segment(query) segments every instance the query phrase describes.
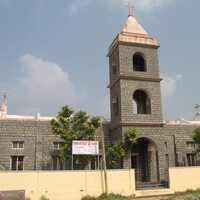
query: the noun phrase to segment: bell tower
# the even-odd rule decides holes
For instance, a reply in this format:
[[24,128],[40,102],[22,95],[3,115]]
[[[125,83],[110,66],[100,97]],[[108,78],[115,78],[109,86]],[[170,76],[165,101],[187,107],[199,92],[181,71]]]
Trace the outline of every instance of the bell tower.
[[133,15],[131,9],[131,5],[129,5],[129,14],[126,22],[120,33],[116,37],[110,46],[108,54],[109,60],[109,68],[110,82],[108,86],[110,90],[111,125],[110,129],[111,131],[112,137],[120,139],[123,137],[123,131],[129,127],[144,126],[159,126],[157,127],[163,126],[161,94],[160,84],[161,80],[159,72],[158,55],[158,50],[159,46],[156,39],[149,36],[149,35],[136,20]]

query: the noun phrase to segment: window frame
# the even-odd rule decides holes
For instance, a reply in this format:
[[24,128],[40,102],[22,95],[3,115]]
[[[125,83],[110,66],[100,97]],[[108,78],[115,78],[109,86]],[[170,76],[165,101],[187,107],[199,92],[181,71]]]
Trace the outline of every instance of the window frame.
[[[59,149],[57,150],[61,149],[61,148],[64,144],[64,142],[60,142],[54,141],[53,144],[53,149]],[[57,147],[54,146],[57,145]]]
[[187,153],[186,157],[187,159],[187,166],[196,166],[197,164],[197,158],[195,154],[193,153]]
[[12,141],[12,149],[24,149],[24,141]]
[[114,77],[117,73],[117,70],[116,61],[112,61],[111,67],[112,69],[112,74]]
[[[148,93],[142,89],[138,89],[136,90],[135,90],[132,96],[132,98],[133,104],[132,102],[133,108],[133,114],[140,115],[140,114],[145,115],[151,115],[151,99]],[[135,105],[137,106],[134,106]]]
[[24,162],[25,156],[17,156],[13,155],[12,157],[11,155],[11,168],[9,168],[13,171],[24,171]]
[[117,95],[113,95],[112,100],[112,106],[113,116],[118,116],[119,114],[119,103],[118,96]]
[[54,171],[61,170],[65,170],[66,168],[66,162],[62,162],[60,156],[52,156],[51,161],[52,159],[51,169]]
[[147,72],[146,60],[144,55],[142,53],[138,52],[136,52],[132,57],[132,61],[133,71],[138,72]]
[[194,149],[195,147],[195,143],[191,141],[187,141],[186,144],[187,148],[190,149]]

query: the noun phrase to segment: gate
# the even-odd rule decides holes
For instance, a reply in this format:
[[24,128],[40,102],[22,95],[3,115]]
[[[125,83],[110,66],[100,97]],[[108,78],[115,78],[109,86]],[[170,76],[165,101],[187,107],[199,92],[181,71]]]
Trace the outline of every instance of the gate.
[[141,173],[141,169],[135,169],[135,184],[136,190],[141,188],[142,178]]

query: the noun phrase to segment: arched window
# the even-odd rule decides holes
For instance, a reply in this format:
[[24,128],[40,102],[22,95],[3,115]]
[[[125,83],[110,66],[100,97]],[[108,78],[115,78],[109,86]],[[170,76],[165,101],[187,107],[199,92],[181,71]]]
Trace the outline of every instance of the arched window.
[[144,57],[140,54],[139,53],[135,53],[133,56],[133,69],[134,71],[138,71],[145,72],[146,70],[146,65]]
[[118,109],[119,111],[118,104],[118,97],[117,96],[113,96],[112,99],[112,108],[113,114],[114,116],[118,116]]
[[136,105],[132,108],[134,109],[133,113],[136,114],[151,114],[150,101],[150,100],[148,96],[144,91],[140,90],[136,90],[133,95],[133,105]]
[[114,59],[112,62],[112,72],[113,76],[116,75],[117,71],[116,62]]

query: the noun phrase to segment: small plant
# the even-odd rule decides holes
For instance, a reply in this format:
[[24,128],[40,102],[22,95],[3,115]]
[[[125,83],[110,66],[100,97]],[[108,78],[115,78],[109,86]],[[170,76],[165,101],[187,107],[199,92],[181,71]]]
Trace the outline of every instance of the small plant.
[[25,197],[25,200],[31,200],[31,198],[29,197]]
[[88,195],[84,197],[83,196],[81,200],[129,200],[133,199],[133,196],[129,196],[129,197],[118,194],[111,193],[107,195],[105,193],[101,194],[99,197],[95,197]]
[[92,196],[88,195],[87,195],[81,198],[83,199],[80,200],[96,200],[96,198]]
[[111,168],[118,168],[119,160],[121,158],[127,154],[135,143],[137,143],[138,134],[136,129],[128,129],[124,134],[124,142],[120,140],[118,141],[114,141],[109,144],[106,145],[106,154],[108,165]]
[[50,200],[44,195],[42,195],[40,199],[41,200]]

